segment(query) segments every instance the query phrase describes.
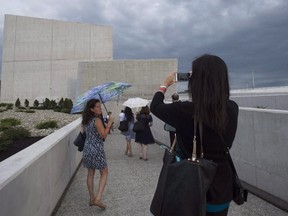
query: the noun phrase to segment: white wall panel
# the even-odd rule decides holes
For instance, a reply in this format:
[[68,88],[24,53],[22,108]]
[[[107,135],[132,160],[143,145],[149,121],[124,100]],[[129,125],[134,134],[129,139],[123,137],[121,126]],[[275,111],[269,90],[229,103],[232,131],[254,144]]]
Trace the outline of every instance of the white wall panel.
[[[14,79],[14,87],[13,98],[18,98],[22,99],[22,105],[25,99],[29,99],[27,100],[33,101],[37,98],[50,98],[50,82],[51,78],[50,74],[51,68],[51,61],[30,61],[28,62],[15,62]],[[38,101],[41,102],[43,101]]]
[[[14,85],[14,62],[3,62],[2,65],[1,85],[1,100],[6,101],[8,101],[12,103],[13,103],[17,102],[11,99],[13,99]],[[10,71],[10,73],[3,73],[3,71]]]
[[2,49],[2,61],[14,61],[15,53],[15,49],[16,25],[16,16],[5,16],[4,24],[5,28],[3,40],[3,46],[5,43],[5,49]]
[[17,17],[16,24],[16,29],[15,52],[15,61],[22,61],[33,60],[31,61],[40,60],[47,60],[51,59],[52,34],[52,21],[45,19],[38,19],[27,17]]

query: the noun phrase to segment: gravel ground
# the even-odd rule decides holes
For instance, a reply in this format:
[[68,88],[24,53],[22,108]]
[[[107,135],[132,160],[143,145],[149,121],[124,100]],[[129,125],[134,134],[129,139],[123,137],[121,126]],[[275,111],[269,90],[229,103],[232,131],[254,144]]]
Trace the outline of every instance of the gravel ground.
[[[21,121],[21,126],[27,129],[31,132],[31,136],[46,136],[52,133],[62,127],[81,117],[81,115],[79,114],[72,114],[74,115],[64,113],[56,112],[52,110],[35,110],[35,113],[16,112],[13,110],[9,110],[4,112],[0,112],[0,120],[6,118],[15,118]],[[57,121],[58,128],[48,129],[36,129],[35,126],[39,123],[43,122],[53,120]]]

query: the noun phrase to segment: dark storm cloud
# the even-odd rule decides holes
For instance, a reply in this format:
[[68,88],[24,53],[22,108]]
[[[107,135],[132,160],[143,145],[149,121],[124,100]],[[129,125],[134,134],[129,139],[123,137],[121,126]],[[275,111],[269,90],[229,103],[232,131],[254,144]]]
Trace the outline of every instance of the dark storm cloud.
[[14,4],[11,4],[5,13],[20,15],[103,25],[107,25],[113,27],[113,37],[114,59],[138,59],[161,58],[179,58],[179,71],[186,71],[190,70],[192,59],[204,53],[209,53],[219,55],[225,60],[229,67],[231,84],[235,88],[251,86],[251,71],[254,70],[255,85],[263,86],[276,85],[288,85],[287,70],[288,31],[287,0],[250,0],[240,1],[232,0],[206,1],[196,0],[192,1],[188,0],[164,0],[156,1],[142,0],[136,1],[128,0],[114,1],[110,0],[102,1],[88,0],[84,1],[70,0],[58,1],[54,0],[37,2],[33,1],[23,1],[12,0]]

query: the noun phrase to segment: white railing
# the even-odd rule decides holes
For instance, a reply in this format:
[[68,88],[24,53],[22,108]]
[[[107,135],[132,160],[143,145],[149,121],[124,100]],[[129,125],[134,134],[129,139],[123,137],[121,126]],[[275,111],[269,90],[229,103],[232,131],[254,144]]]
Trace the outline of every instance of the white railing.
[[78,119],[73,122],[60,129],[27,148],[8,158],[0,163],[0,215],[14,215],[29,216],[34,215],[49,216],[53,211],[72,177],[80,163],[82,155],[73,144],[73,141],[79,132],[81,119]]

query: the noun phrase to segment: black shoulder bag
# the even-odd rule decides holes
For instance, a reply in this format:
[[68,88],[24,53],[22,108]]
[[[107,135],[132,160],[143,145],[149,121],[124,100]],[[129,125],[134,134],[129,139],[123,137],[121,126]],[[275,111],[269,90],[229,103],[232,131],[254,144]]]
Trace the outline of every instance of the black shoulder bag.
[[201,146],[201,153],[199,158],[196,154],[196,133],[197,123],[194,119],[194,125],[193,150],[191,158],[186,159],[179,161],[175,160],[176,152],[174,151],[175,139],[170,150],[165,149],[165,152],[163,160],[163,164],[156,189],[150,208],[151,214],[159,216],[173,216],[177,215],[186,216],[206,216],[206,195],[217,169],[217,164],[210,160],[204,158],[203,148]]

